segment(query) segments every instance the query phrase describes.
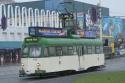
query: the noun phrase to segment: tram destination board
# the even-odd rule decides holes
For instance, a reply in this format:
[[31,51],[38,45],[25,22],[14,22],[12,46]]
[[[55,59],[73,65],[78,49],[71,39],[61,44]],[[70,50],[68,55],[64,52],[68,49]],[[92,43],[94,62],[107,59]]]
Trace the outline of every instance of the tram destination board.
[[55,28],[41,27],[29,27],[29,36],[42,37],[66,37],[67,35],[67,30],[60,28]]
[[25,37],[25,42],[28,42],[26,43],[31,42],[38,42],[40,40],[36,37],[27,37],[26,39]]

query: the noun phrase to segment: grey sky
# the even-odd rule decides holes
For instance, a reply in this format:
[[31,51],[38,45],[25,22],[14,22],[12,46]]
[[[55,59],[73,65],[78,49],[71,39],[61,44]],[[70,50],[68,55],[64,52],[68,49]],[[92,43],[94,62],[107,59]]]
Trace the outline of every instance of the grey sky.
[[[125,16],[125,0],[101,0],[101,4],[102,6],[110,8],[110,15],[113,16]],[[75,0],[78,1],[87,2],[88,3],[98,5],[96,4],[100,1],[98,0]],[[37,1],[35,0],[14,0],[17,1],[21,2],[26,1],[24,2],[29,1]]]

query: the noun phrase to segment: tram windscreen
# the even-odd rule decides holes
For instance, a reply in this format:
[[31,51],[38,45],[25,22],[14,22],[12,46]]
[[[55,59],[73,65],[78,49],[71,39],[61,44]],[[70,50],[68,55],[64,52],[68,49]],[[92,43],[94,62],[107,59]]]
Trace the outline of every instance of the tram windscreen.
[[28,51],[29,51],[28,47],[24,47],[22,50],[22,56],[20,57],[24,58],[28,57]]
[[23,48],[23,54],[28,54],[28,47],[24,47],[26,48]]
[[35,46],[31,46],[29,49],[29,57],[31,57],[35,58],[40,57],[41,51],[41,47]]

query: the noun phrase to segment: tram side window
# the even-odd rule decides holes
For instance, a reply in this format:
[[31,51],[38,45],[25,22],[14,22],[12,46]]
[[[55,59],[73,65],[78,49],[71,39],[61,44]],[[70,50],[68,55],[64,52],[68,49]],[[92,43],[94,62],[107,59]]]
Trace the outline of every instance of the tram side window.
[[63,55],[73,55],[77,54],[76,50],[76,46],[72,46],[74,47],[70,46],[68,47],[62,47]]
[[44,56],[47,57],[48,55],[48,48],[45,48],[44,51]]
[[67,55],[67,47],[62,47],[63,55]]
[[92,54],[95,54],[95,46],[92,46]]
[[100,53],[103,53],[103,46],[100,46]]
[[85,53],[84,50],[84,46],[82,46],[82,55],[86,54]]
[[56,56],[62,56],[62,47],[56,47]]
[[56,54],[55,55],[56,52],[55,47],[49,47],[49,56],[55,56]]
[[92,54],[92,47],[90,46],[86,47],[88,48],[88,54]]
[[62,47],[63,55],[67,55],[68,51],[67,52],[67,47]]
[[100,46],[96,46],[96,54],[100,54]]
[[67,51],[68,49],[68,55],[74,55],[74,50],[72,46],[70,47],[68,47]]
[[88,54],[87,47],[88,46],[84,46],[84,54]]
[[77,51],[76,46],[73,46],[73,54],[76,55],[77,55]]

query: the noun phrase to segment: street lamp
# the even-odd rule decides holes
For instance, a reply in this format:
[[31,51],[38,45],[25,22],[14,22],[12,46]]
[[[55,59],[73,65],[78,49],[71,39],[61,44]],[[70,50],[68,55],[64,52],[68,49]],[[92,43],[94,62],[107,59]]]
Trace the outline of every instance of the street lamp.
[[102,30],[102,15],[101,8],[101,4],[102,0],[99,0],[99,3],[97,5],[99,8],[99,23],[100,35],[100,40],[102,40],[102,33],[103,35]]

